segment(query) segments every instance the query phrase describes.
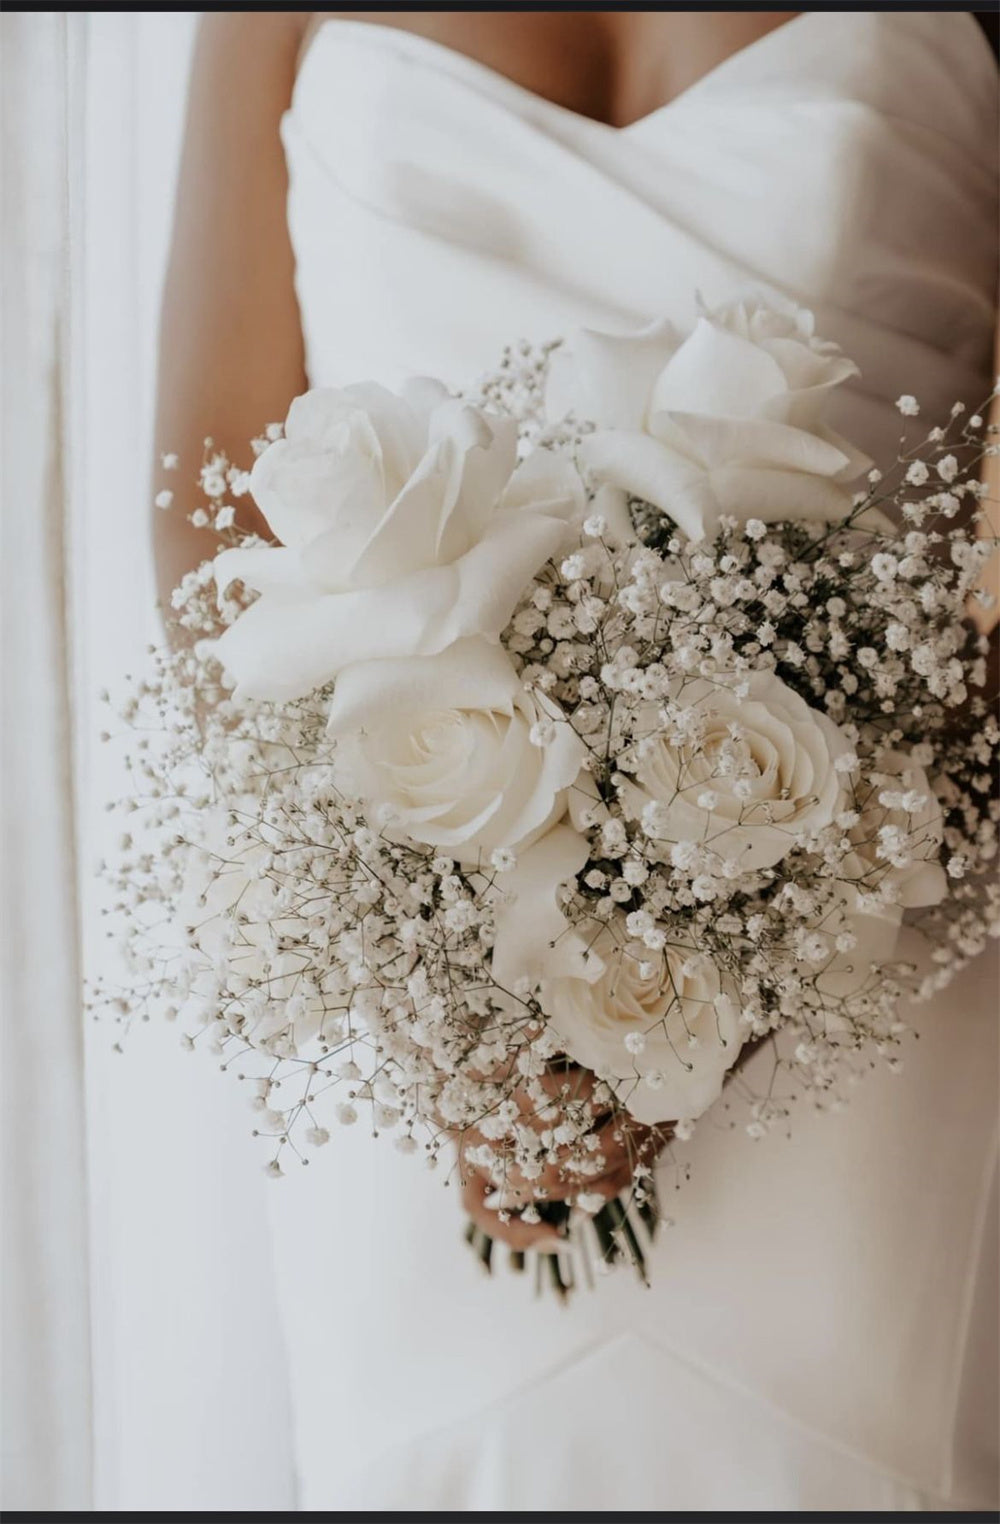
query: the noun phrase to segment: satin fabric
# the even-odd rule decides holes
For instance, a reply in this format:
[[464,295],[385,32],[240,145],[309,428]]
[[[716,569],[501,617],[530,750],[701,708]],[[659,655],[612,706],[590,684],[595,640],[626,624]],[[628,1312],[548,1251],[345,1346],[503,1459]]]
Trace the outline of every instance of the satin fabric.
[[[984,955],[935,1006],[915,1012],[902,1075],[873,1071],[838,1115],[798,1108],[789,1134],[753,1143],[723,1103],[660,1170],[660,1190],[671,1220],[654,1253],[652,1290],[617,1271],[561,1309],[505,1268],[489,1280],[463,1245],[455,1186],[357,1128],[340,1130],[309,1167],[282,1181],[269,1198],[282,1319],[291,1376],[302,1507],[316,1509],[918,1509],[992,1505],[997,1491],[991,1204],[997,1157],[996,961]],[[312,385],[428,374],[467,383],[516,338],[549,339],[580,323],[624,329],[662,315],[690,323],[697,289],[712,303],[752,290],[788,294],[814,309],[820,332],[840,342],[862,368],[839,400],[833,423],[872,455],[894,454],[902,427],[895,396],[915,392],[930,423],[987,395],[995,319],[996,73],[986,43],[967,14],[807,13],[784,24],[635,125],[617,130],[540,99],[484,66],[420,37],[374,23],[328,20],[307,52],[283,131],[290,172],[289,218]]]

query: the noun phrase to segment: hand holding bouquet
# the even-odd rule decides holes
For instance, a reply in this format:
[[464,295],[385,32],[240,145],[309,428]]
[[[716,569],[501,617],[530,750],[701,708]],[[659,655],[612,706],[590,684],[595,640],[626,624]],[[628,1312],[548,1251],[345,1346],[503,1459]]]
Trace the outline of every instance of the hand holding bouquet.
[[[248,1077],[272,1173],[361,1117],[433,1165],[452,1136],[477,1218],[557,1225],[575,1253],[545,1256],[556,1286],[626,1254],[642,1269],[656,1210],[650,1139],[684,1138],[718,1100],[743,1051],[769,1044],[775,1062],[765,1092],[746,1090],[747,1131],[759,1137],[786,1116],[792,1089],[827,1105],[872,1053],[897,1063],[902,1001],[937,991],[997,928],[997,806],[990,793],[1000,731],[986,703],[984,645],[962,619],[988,547],[975,538],[984,425],[960,410],[881,474],[824,422],[829,393],[856,372],[802,310],[748,302],[700,313],[690,335],[662,323],[628,337],[586,332],[538,351],[522,345],[463,398],[422,380],[395,394],[373,384],[307,392],[259,450],[250,480],[210,454],[202,478],[211,506],[199,513],[230,543],[180,585],[173,606],[189,641],[166,653],[125,713],[158,715],[159,738],[138,753],[149,835],[111,870],[140,972],[124,1013],[156,1003]],[[236,533],[231,498],[249,487],[277,542]],[[925,931],[932,951],[924,971],[895,958],[904,913]],[[469,1236],[489,1264],[493,1237],[478,1225]]]

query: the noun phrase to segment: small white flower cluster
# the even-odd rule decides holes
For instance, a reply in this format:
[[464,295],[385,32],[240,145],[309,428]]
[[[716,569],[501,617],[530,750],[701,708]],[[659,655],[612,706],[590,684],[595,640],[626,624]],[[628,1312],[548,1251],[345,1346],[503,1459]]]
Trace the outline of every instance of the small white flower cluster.
[[[985,698],[985,646],[962,620],[985,554],[976,534],[985,425],[961,412],[880,473],[799,405],[796,376],[838,382],[854,369],[813,335],[810,317],[743,304],[700,317],[704,355],[719,332],[764,354],[778,375],[793,346],[783,427],[801,437],[776,506],[695,464],[709,420],[687,413],[683,440],[668,423],[674,361],[686,341],[664,325],[644,333],[652,392],[631,426],[599,416],[618,341],[604,335],[589,381],[586,348],[518,347],[464,399],[363,387],[308,395],[261,447],[249,480],[209,446],[200,482],[210,505],[192,518],[230,537],[226,552],[184,579],[173,600],[184,643],[164,653],[121,711],[137,733],[130,829],[108,874],[134,973],[130,990],[96,992],[125,1021],[158,1008],[245,1078],[273,1174],[360,1117],[433,1163],[449,1137],[501,1187],[513,1165],[531,1182],[556,1165],[579,1184],[603,1171],[599,1131],[609,1117],[669,1128],[682,1140],[736,1072],[752,1137],[785,1118],[793,1091],[833,1106],[874,1052],[897,1064],[903,998],[931,995],[1000,928],[995,777],[1000,730]],[[233,503],[249,487],[303,565],[302,592],[329,620],[306,653],[290,642],[289,555],[237,530]],[[771,392],[730,445],[739,461],[776,448]],[[372,471],[374,439],[381,450],[368,538],[336,504]],[[899,962],[895,944],[904,916],[927,933],[926,968]],[[347,453],[328,481],[306,467],[337,437]],[[774,1062],[755,1090],[742,1062],[765,1043]],[[553,402],[571,364],[576,406]],[[398,506],[416,481],[410,518]],[[867,469],[864,491],[844,485]]]
[[[602,1156],[592,1148],[595,1117],[606,1116],[613,1097],[602,1089],[558,1104],[541,1081],[560,1050],[534,1002],[494,985],[490,970],[495,904],[515,855],[498,848],[478,870],[373,829],[358,805],[343,798],[334,784],[334,743],[326,735],[327,691],[284,705],[233,702],[207,642],[154,653],[154,670],[121,706],[120,717],[138,733],[131,760],[135,791],[121,806],[130,826],[105,874],[130,979],[128,991],[98,987],[91,1003],[125,1023],[157,1013],[185,1025],[185,1047],[209,1046],[249,1087],[257,1135],[273,1142],[266,1170],[280,1176],[289,1154],[301,1158],[330,1139],[325,1119],[349,1126],[365,1114],[374,1132],[391,1132],[403,1153],[423,1148],[432,1164],[447,1138],[476,1132],[479,1159],[497,1159],[499,1184],[512,1164],[536,1178],[557,1148],[582,1178],[600,1172]],[[192,574],[175,600],[180,626],[200,634],[221,624],[209,580]],[[531,1125],[510,1097],[515,1085],[528,1105]]]

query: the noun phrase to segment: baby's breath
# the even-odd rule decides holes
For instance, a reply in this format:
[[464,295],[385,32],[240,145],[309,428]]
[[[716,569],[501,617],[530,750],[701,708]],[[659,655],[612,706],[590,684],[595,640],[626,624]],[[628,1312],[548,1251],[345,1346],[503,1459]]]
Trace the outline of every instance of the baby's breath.
[[[784,1123],[793,1091],[831,1106],[873,1053],[896,1062],[902,998],[932,996],[998,931],[996,766],[1000,729],[985,692],[985,649],[963,618],[984,559],[975,471],[985,448],[982,415],[958,412],[869,482],[841,524],[723,520],[713,539],[691,545],[657,508],[632,499],[633,542],[611,544],[593,483],[574,543],[527,586],[501,638],[527,687],[547,696],[530,741],[544,751],[559,724],[574,728],[587,757],[568,804],[574,828],[587,836],[588,860],[563,891],[561,910],[570,929],[620,956],[653,989],[715,970],[710,1030],[690,1027],[668,1063],[689,1065],[731,1015],[743,1043],[771,1046],[775,1063],[763,1092],[737,1079],[751,1137]],[[518,851],[497,847],[475,869],[405,839],[332,786],[335,742],[325,732],[330,686],[288,703],[234,699],[212,645],[247,605],[240,596],[220,601],[209,563],[184,577],[171,602],[182,643],[159,652],[118,708],[131,739],[132,784],[117,853],[106,871],[110,917],[129,963],[127,989],[97,988],[93,1003],[123,1026],[156,1013],[178,1024],[187,1048],[208,1048],[242,1083],[272,1177],[326,1143],[338,1126],[363,1125],[434,1164],[449,1137],[501,1187],[513,1165],[530,1181],[558,1156],[579,1181],[602,1173],[598,1123],[628,1114],[627,1092],[604,1075],[586,1096],[568,1087],[556,1104],[543,1081],[563,1054],[537,979],[503,987],[490,960]],[[518,421],[521,455],[540,443],[574,456],[587,424],[546,425],[543,400],[551,346],[514,346],[468,399]],[[802,801],[774,770],[769,729],[753,729],[764,686],[806,706],[829,753]],[[189,516],[234,546],[261,543],[239,530],[234,503],[249,483],[208,440],[199,483],[207,502]],[[897,926],[905,913],[927,933],[930,971],[903,966],[871,927]],[[649,1057],[654,1029],[623,1033],[622,1056],[649,1091],[664,1091],[672,1073]],[[764,832],[785,831],[776,854],[755,849]],[[905,394],[896,405],[905,419],[918,416],[917,400]],[[690,1136],[690,1120],[676,1117],[675,1137]]]

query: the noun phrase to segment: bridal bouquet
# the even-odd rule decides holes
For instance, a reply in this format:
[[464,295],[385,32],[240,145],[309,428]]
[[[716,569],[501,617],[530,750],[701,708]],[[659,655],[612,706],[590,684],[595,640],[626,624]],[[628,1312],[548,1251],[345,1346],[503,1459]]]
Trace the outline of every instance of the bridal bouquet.
[[[127,992],[101,991],[125,1021],[158,1007],[249,1084],[272,1175],[328,1142],[333,1124],[365,1124],[433,1164],[442,1156],[490,1181],[502,1217],[518,1182],[524,1220],[558,1223],[569,1249],[537,1257],[562,1291],[574,1274],[627,1256],[642,1270],[657,1212],[651,1158],[638,1150],[630,1187],[611,1199],[599,1190],[606,1141],[644,1123],[673,1146],[726,1094],[741,1096],[752,1137],[782,1123],[797,1092],[830,1106],[874,1057],[898,1065],[902,1001],[937,992],[998,928],[997,807],[991,788],[1000,732],[985,697],[985,645],[962,619],[989,545],[975,536],[986,426],[961,408],[879,471],[824,422],[830,393],[857,371],[801,310],[745,301],[700,313],[688,334],[664,322],[623,337],[588,330],[538,350],[523,344],[464,396],[422,379],[394,393],[372,383],[306,392],[261,441],[249,476],[208,448],[196,519],[224,542],[173,596],[183,640],[163,651],[123,711],[139,735],[130,812],[143,816],[109,869],[135,972]],[[235,530],[235,499],[249,490],[275,541]],[[896,957],[903,917],[924,931],[930,950],[919,966]],[[766,1043],[773,1052],[766,1087],[754,1091],[740,1061]],[[470,1227],[470,1241],[489,1265],[493,1239]],[[531,1186],[556,1171],[566,1186],[559,1194]]]

